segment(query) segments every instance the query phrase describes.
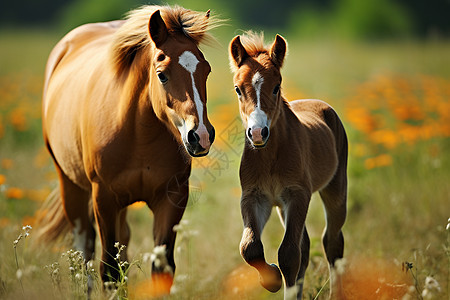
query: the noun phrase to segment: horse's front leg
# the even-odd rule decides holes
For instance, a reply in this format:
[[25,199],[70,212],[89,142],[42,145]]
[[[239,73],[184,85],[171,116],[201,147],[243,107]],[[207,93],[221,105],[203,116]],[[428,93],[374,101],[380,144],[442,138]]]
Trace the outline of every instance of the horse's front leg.
[[305,223],[306,216],[310,201],[311,193],[302,189],[294,189],[290,188],[285,190],[282,195],[283,205],[280,214],[285,226],[285,234],[278,252],[278,257],[279,265],[285,281],[285,290],[284,299],[302,299],[303,279],[308,264],[309,256],[309,238],[306,230]]
[[[92,190],[93,207],[96,221],[98,226],[99,236],[101,240],[102,248],[102,255],[100,265],[100,273],[103,282],[119,280],[120,274],[117,260],[118,249],[115,245],[116,242],[120,241],[120,214],[121,208],[114,195],[109,192],[106,188],[95,183]],[[126,248],[122,254],[126,259]]]
[[173,186],[158,197],[158,201],[150,206],[154,214],[153,235],[155,248],[153,252],[152,267],[152,275],[153,283],[158,286],[158,290],[165,294],[169,294],[172,285],[176,267],[174,259],[174,249],[176,237],[175,225],[179,224],[185,210],[187,204],[189,192],[188,187],[188,182],[179,186]]
[[272,205],[266,196],[256,191],[248,193],[244,192],[241,201],[241,212],[244,224],[244,229],[242,238],[240,244],[240,253],[246,262],[257,269],[260,275],[261,285],[266,289],[272,292],[278,291],[282,285],[282,277],[279,269],[275,264],[269,265],[265,259],[263,245],[261,241],[261,233],[271,213]]

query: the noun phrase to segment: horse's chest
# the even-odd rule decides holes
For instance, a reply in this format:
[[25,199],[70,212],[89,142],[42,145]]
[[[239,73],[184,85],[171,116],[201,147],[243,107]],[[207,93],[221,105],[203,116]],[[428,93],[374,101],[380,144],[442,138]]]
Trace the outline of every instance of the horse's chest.
[[130,152],[128,156],[124,155],[122,161],[110,164],[103,163],[99,174],[110,187],[110,188],[119,198],[123,198],[132,202],[138,200],[150,200],[153,198],[158,197],[160,193],[166,189],[169,181],[175,176],[182,173],[188,173],[190,169],[188,165],[177,152],[163,151],[156,153],[149,151],[146,155]]

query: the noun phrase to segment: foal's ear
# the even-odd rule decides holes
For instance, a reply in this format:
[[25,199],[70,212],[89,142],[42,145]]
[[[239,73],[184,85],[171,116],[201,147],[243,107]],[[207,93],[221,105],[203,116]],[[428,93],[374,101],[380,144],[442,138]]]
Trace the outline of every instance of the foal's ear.
[[230,59],[231,63],[235,65],[235,67],[240,67],[243,61],[249,56],[242,44],[240,40],[240,36],[236,36],[232,41],[230,44]]
[[155,43],[156,47],[160,47],[166,40],[168,36],[168,31],[166,26],[160,14],[160,10],[156,10],[151,16],[149,22],[149,30],[150,36],[154,43]]
[[286,53],[287,48],[287,44],[284,38],[277,34],[274,42],[270,50],[270,56],[273,63],[280,68],[282,67],[283,63]]

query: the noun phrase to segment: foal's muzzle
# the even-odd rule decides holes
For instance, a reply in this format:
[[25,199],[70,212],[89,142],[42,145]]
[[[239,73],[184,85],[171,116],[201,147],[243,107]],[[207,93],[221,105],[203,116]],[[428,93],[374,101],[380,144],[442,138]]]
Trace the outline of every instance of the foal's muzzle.
[[247,137],[253,147],[258,148],[262,148],[266,146],[269,136],[270,132],[268,127],[264,126],[263,128],[259,127],[248,128],[246,132]]
[[213,142],[215,138],[215,131],[213,126],[209,131],[205,128],[194,130],[189,130],[185,139],[185,146],[189,154],[194,157],[199,157],[207,155],[209,151],[210,147]]

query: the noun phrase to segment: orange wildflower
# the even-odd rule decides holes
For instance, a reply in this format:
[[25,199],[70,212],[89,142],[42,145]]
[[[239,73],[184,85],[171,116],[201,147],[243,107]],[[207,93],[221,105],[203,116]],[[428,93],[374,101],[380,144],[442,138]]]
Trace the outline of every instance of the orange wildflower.
[[6,181],[6,176],[5,176],[1,174],[0,175],[0,185],[4,184]]
[[257,270],[247,265],[243,264],[239,266],[228,275],[223,284],[224,293],[225,299],[236,299],[239,295],[243,295],[247,292],[260,288],[259,277]]
[[27,128],[27,120],[25,114],[25,110],[20,107],[19,107],[15,109],[10,113],[10,120],[15,129],[19,131],[25,131]]
[[398,135],[393,131],[388,129],[381,129],[383,130],[378,130],[374,132],[370,135],[371,140],[375,143],[378,144],[382,144],[385,148],[389,149],[393,149],[394,148],[400,143]]
[[369,158],[365,160],[365,168],[369,170],[374,168],[387,166],[392,165],[392,158],[390,155],[386,154],[382,154],[380,155],[375,157]]
[[9,199],[22,199],[24,197],[24,193],[23,190],[20,189],[15,187],[11,187],[6,190],[6,197]]
[[130,289],[130,298],[135,299],[145,299],[161,297],[168,295],[170,292],[170,288],[173,282],[173,278],[168,274],[162,274],[158,275],[153,275],[151,279],[145,280],[139,283],[132,288],[134,289]]
[[344,298],[349,300],[358,299],[401,299],[407,295],[411,296],[409,288],[414,285],[409,273],[402,271],[402,267],[392,262],[385,261],[380,259],[360,258],[352,258],[349,262],[344,265],[341,276],[342,285]]

